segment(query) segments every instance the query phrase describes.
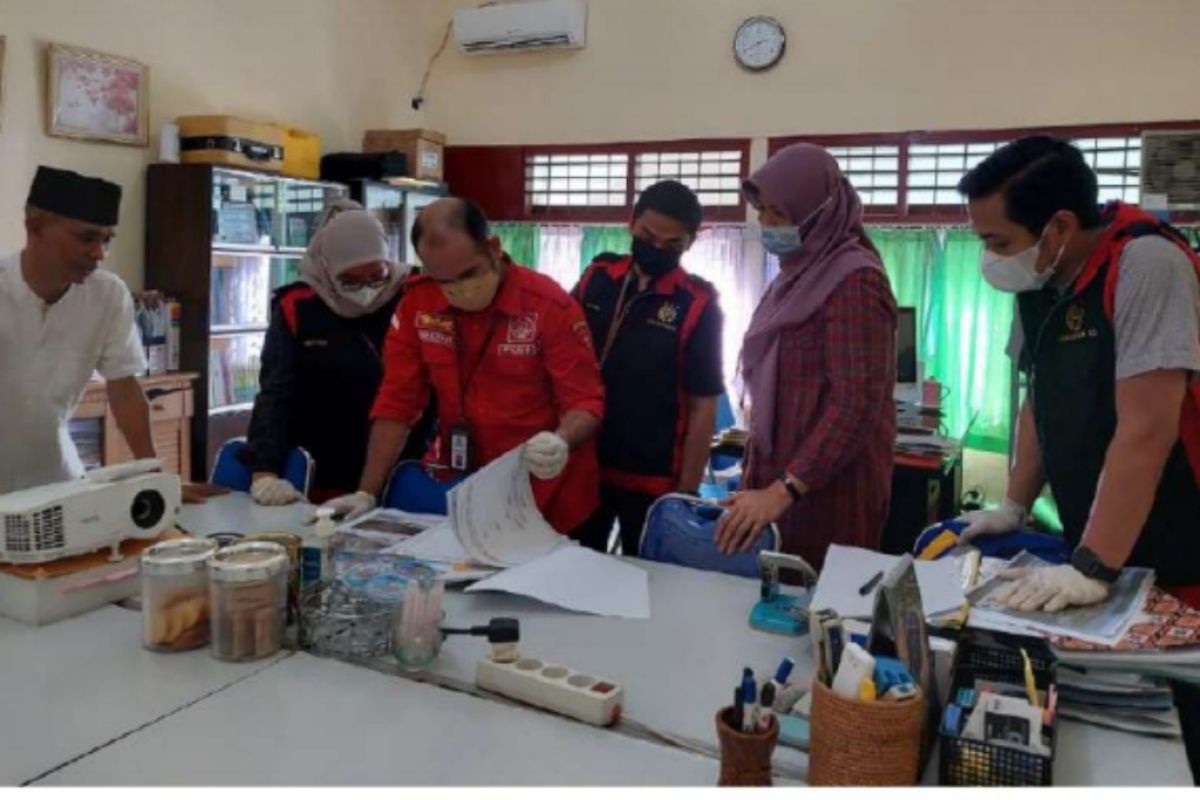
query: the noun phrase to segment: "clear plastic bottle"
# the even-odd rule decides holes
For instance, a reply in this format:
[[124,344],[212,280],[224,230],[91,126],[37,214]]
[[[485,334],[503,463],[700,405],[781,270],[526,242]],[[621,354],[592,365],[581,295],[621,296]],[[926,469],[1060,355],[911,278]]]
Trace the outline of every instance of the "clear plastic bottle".
[[211,557],[208,572],[211,603],[211,654],[220,661],[248,661],[270,656],[282,647],[287,605],[288,554],[282,546],[268,542],[251,542],[223,548]]
[[210,642],[210,602],[206,562],[217,549],[217,543],[211,540],[177,539],[158,543],[143,551],[140,561],[141,565],[143,644],[148,649],[159,651],[181,651],[202,647]]

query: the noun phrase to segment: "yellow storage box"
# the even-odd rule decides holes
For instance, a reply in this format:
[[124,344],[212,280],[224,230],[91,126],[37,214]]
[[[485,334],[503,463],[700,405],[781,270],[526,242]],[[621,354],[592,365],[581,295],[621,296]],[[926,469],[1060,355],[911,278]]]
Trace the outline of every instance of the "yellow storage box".
[[284,130],[280,125],[252,121],[230,116],[184,116],[176,120],[180,130],[181,163],[211,164],[270,172],[279,172],[284,162]]
[[411,129],[407,130],[369,130],[365,132],[363,143],[363,152],[370,153],[399,151],[406,154],[408,164],[409,176],[418,179],[441,182],[443,178],[443,150],[446,140],[445,135],[439,132],[425,129]]
[[281,172],[285,175],[298,178],[315,180],[319,178],[320,170],[321,142],[319,135],[297,128],[285,126],[283,144],[284,154]]

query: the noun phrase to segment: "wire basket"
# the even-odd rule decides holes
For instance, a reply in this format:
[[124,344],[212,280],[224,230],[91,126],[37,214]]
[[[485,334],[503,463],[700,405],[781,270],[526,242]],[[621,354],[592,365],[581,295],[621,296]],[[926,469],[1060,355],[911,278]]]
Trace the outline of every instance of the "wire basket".
[[[1050,755],[1046,756],[1001,744],[969,739],[939,731],[939,784],[945,786],[1050,786],[1052,782],[1057,726],[1055,721],[1050,730]],[[1024,649],[1029,656],[1036,688],[1043,693],[1056,683],[1056,662],[1045,641],[1028,637],[973,630],[966,632],[960,641],[950,697],[954,698],[960,688],[973,688],[977,679],[1019,684],[1024,684],[1024,661],[1019,650]]]

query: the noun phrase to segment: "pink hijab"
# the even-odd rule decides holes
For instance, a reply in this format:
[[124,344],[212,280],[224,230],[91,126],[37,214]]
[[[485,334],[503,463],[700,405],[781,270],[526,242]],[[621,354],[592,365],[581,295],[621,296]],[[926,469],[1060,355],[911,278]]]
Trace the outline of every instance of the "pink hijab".
[[799,250],[781,259],[781,272],[768,289],[754,313],[743,343],[741,358],[743,381],[752,401],[751,436],[756,453],[768,459],[772,453],[781,332],[800,325],[813,315],[850,274],[860,269],[884,269],[879,255],[863,230],[861,200],[830,154],[817,145],[795,144],[780,150],[744,183],[744,192],[763,206],[775,206],[785,211],[793,224],[800,224],[803,244]]

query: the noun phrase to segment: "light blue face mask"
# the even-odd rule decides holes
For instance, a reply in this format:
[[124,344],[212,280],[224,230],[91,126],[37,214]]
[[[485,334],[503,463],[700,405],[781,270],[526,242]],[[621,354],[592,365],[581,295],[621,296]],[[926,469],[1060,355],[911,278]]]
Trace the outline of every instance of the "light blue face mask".
[[799,250],[803,244],[803,238],[800,232],[801,227],[805,225],[834,199],[834,195],[830,195],[802,221],[801,225],[777,226],[766,226],[762,228],[761,235],[762,244],[767,251],[779,257],[791,254]]
[[778,256],[784,256],[799,250],[803,243],[799,226],[772,226],[761,228],[761,238],[763,246],[769,253]]

